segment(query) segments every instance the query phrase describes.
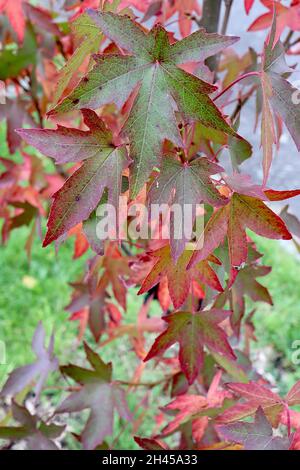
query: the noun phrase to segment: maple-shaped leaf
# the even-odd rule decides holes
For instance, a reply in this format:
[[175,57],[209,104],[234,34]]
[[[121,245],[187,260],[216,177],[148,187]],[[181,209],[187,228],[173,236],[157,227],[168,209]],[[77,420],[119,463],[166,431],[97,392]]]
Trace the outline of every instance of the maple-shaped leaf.
[[129,278],[131,274],[131,271],[128,264],[129,261],[127,257],[123,256],[120,251],[116,245],[112,243],[109,245],[101,262],[101,266],[104,270],[100,277],[97,287],[97,292],[101,292],[106,290],[108,286],[112,286],[113,293],[116,299],[122,307],[126,310],[126,298],[127,288],[124,281],[124,278]]
[[235,283],[236,287],[240,294],[242,293],[248,295],[254,302],[263,301],[272,305],[273,303],[270,295],[266,287],[259,283],[256,279],[258,277],[262,277],[267,275],[271,272],[271,268],[267,266],[254,265],[250,265],[240,270],[236,279]]
[[38,398],[44,383],[49,373],[56,370],[58,367],[58,361],[54,355],[53,351],[54,349],[54,335],[51,336],[48,348],[45,347],[45,331],[41,322],[39,324],[34,334],[32,342],[32,347],[33,351],[37,357],[37,359],[34,363],[17,368],[12,372],[3,387],[0,394],[2,397],[8,395],[15,396],[27,386],[30,385],[37,377],[37,381],[35,386],[36,398]]
[[293,31],[300,31],[299,20],[300,8],[300,4],[297,0],[292,2],[290,6],[283,5],[282,2],[274,0],[261,0],[261,2],[269,11],[265,13],[260,16],[249,26],[248,31],[259,31],[270,27],[274,18],[274,11],[276,12],[277,26],[276,36],[275,37],[276,41],[279,39],[285,28],[289,28]]
[[179,0],[175,0],[173,8],[172,7],[172,2],[168,2],[171,6],[171,10],[168,16],[172,16],[172,13],[178,12],[178,20],[180,33],[184,37],[188,36],[191,32],[192,28],[192,22],[191,18],[194,14],[201,15],[201,9],[198,0],[184,0],[186,1]]
[[57,79],[57,84],[53,98],[53,103],[56,104],[69,84],[72,78],[89,54],[96,53],[99,49],[100,44],[103,38],[91,19],[87,14],[83,14],[74,20],[71,24],[71,28],[75,41],[79,44],[70,58],[59,72]]
[[[71,30],[74,37],[74,40],[77,46],[74,52],[70,58],[59,72],[56,88],[53,99],[53,105],[57,103],[64,91],[68,86],[73,76],[78,70],[83,63],[90,54],[98,52],[103,37],[100,33],[98,28],[96,28],[94,22],[87,13],[84,13],[77,17],[71,24]],[[106,0],[103,6],[103,11],[115,11],[118,5],[119,1],[108,2]]]
[[168,282],[168,289],[175,308],[179,308],[184,303],[188,296],[192,282],[202,283],[217,291],[222,292],[223,289],[216,274],[208,262],[220,263],[214,256],[210,257],[206,260],[204,260],[197,264],[191,269],[187,271],[187,267],[191,255],[190,251],[183,252],[176,263],[172,260],[170,246],[166,245],[151,254],[156,260],[155,264],[152,268],[150,272],[144,280],[138,294],[142,294],[148,291],[162,280],[166,275]]
[[147,361],[159,354],[163,353],[175,343],[179,342],[179,359],[182,370],[186,376],[190,385],[194,382],[198,375],[203,363],[203,350],[204,346],[231,359],[235,359],[235,355],[228,342],[227,337],[223,329],[219,326],[230,314],[230,312],[217,309],[213,309],[209,311],[203,311],[195,313],[185,312],[176,312],[164,318],[168,325],[166,330],[156,339],[151,349],[144,360]]
[[288,450],[291,444],[291,439],[287,437],[274,436],[272,427],[265,415],[263,408],[259,407],[255,415],[255,419],[253,423],[239,422],[227,425],[218,426],[217,430],[220,436],[227,441],[243,444],[245,450]]
[[26,442],[26,449],[29,450],[60,450],[59,449],[53,440],[61,436],[66,427],[51,423],[46,423],[41,420],[39,420],[37,416],[31,415],[27,409],[13,401],[11,408],[13,418],[21,424],[21,426],[0,426],[0,439],[5,439],[13,441],[21,440]]
[[287,407],[298,405],[300,404],[300,380],[289,391],[285,398],[281,398],[281,397],[264,386],[252,381],[246,384],[244,383],[228,383],[227,388],[238,395],[245,399],[246,401],[242,403],[238,403],[225,411],[222,415],[219,416],[218,421],[225,423],[235,421],[254,414],[260,405],[263,408],[264,412],[274,427],[278,426],[280,420],[284,420],[286,413],[290,414],[292,412]]
[[164,23],[170,18],[177,14],[178,18],[179,30],[183,38],[187,36],[191,33],[192,27],[192,17],[194,13],[200,16],[201,10],[198,0],[185,0],[184,2],[181,0],[145,0],[142,2],[139,0],[123,0],[120,5],[133,7],[145,13],[142,21],[146,22],[154,16],[156,16],[156,23]]
[[252,9],[255,0],[244,0],[245,9],[247,14],[249,14],[251,9]]
[[215,375],[212,380],[206,395],[207,396],[186,394],[181,395],[163,408],[168,412],[170,410],[178,412],[175,417],[163,430],[161,434],[165,436],[175,431],[178,427],[187,422],[192,421],[193,436],[197,433],[197,427],[202,427],[206,428],[208,423],[208,416],[212,417],[216,414],[219,414],[225,399],[230,399],[231,395],[229,392],[220,388],[220,383],[222,375],[222,371],[220,369]]
[[241,323],[245,313],[245,296],[247,296],[255,302],[261,301],[273,305],[272,299],[267,288],[258,282],[256,278],[265,276],[269,274],[271,270],[271,267],[255,264],[250,264],[239,270],[234,283],[229,290],[227,289],[217,298],[215,306],[222,307],[225,305],[226,301],[229,301],[230,309],[232,310],[232,314],[230,318],[231,325],[236,335],[239,336]]
[[299,405],[300,403],[300,381],[298,381],[290,390],[286,396],[285,399],[286,403],[290,406]]
[[284,47],[278,39],[278,26],[276,22],[276,15],[274,10],[273,21],[270,36],[265,44],[262,63],[262,70],[260,74],[261,80],[263,101],[262,122],[262,143],[264,154],[263,168],[264,170],[264,183],[266,183],[270,168],[273,155],[273,144],[278,144],[278,137],[276,134],[276,126],[272,111],[281,118],[284,122],[295,143],[298,150],[300,150],[300,139],[299,135],[300,117],[300,111],[298,101],[298,90],[283,76],[287,72],[292,72],[285,63],[285,52]]
[[46,246],[61,236],[77,224],[87,219],[92,212],[97,206],[105,190],[108,189],[108,203],[117,208],[122,188],[122,172],[130,163],[125,147],[117,147],[113,144],[112,135],[103,122],[94,111],[84,109],[82,112],[85,124],[89,127],[89,131],[82,131],[75,129],[71,129],[60,126],[55,130],[43,129],[19,129],[17,133],[29,144],[33,146],[46,155],[55,159],[56,163],[77,162],[84,160],[82,165],[65,183],[59,191],[55,193],[48,222],[48,230],[43,245]]
[[259,407],[262,407],[265,414],[274,427],[278,426],[285,404],[284,400],[277,394],[266,387],[255,382],[250,381],[249,383],[228,383],[226,388],[245,399],[245,402],[236,404],[229,408],[222,414],[218,418],[218,422],[227,423],[239,420],[252,415],[256,412]]
[[185,62],[200,61],[220,51],[225,47],[236,42],[237,38],[220,36],[215,34],[209,35],[202,30],[198,31],[181,41],[170,45],[167,33],[161,26],[156,26],[147,35],[139,25],[128,18],[109,13],[86,11],[105,35],[132,55],[94,55],[95,66],[66,99],[48,114],[53,115],[75,109],[88,108],[95,109],[105,104],[114,102],[120,109],[135,89],[138,88],[131,111],[123,129],[123,135],[129,138],[134,165],[131,174],[131,194],[134,199],[145,183],[154,167],[159,164],[163,140],[167,139],[179,146],[183,146],[175,116],[175,109],[192,120],[198,120],[207,126],[218,129],[229,135],[236,135],[235,131],[229,126],[220,112],[208,96],[217,88],[176,67]]
[[[199,158],[189,163],[181,163],[172,157],[164,156],[162,164],[161,172],[151,186],[149,191],[148,198],[149,204],[155,204],[159,205],[164,204],[175,205],[181,208],[182,218],[183,220],[179,227],[174,225],[174,212],[172,211],[170,215],[170,225],[171,253],[175,262],[184,250],[186,243],[191,237],[188,238],[185,228],[188,222],[191,230],[195,221],[197,204],[204,202],[216,207],[220,207],[226,203],[226,198],[221,195],[210,179],[210,175],[221,173],[223,168],[205,158]],[[187,222],[184,218],[184,212],[187,207],[191,208],[190,216]]]
[[25,19],[23,10],[23,6],[24,0],[0,0],[0,13],[6,13],[11,24],[18,37],[19,41],[22,42],[24,38],[25,28]]
[[219,209],[212,215],[205,227],[202,235],[200,239],[202,246],[201,251],[195,251],[188,266],[207,258],[223,241],[227,234],[228,239],[230,262],[232,267],[231,282],[233,282],[238,271],[242,265],[246,262],[248,249],[247,246],[246,227],[261,236],[272,239],[282,239],[287,240],[293,238],[284,223],[262,200],[249,196],[234,193],[230,201],[226,206]]
[[84,448],[90,450],[94,449],[103,442],[106,436],[112,436],[114,415],[114,410],[117,409],[121,417],[126,420],[131,420],[131,415],[128,409],[124,392],[117,384],[112,381],[112,367],[111,363],[105,364],[99,356],[85,343],[85,351],[87,359],[93,369],[86,369],[72,364],[61,367],[61,372],[71,378],[81,385],[81,389],[70,394],[57,408],[56,413],[69,413],[78,412],[86,409],[90,409],[90,414],[82,434],[81,438]]

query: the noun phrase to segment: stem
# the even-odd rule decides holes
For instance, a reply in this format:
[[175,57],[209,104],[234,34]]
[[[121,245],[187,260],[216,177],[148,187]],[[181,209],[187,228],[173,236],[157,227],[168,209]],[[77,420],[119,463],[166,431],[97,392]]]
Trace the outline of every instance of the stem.
[[292,30],[290,30],[283,44],[286,51],[287,50],[290,48],[290,41],[294,33],[294,31]]
[[32,83],[31,78],[29,72],[27,77],[29,81],[29,88],[22,84],[18,78],[14,78],[13,80],[23,91],[29,95],[36,110],[38,118],[38,122],[41,128],[43,128],[43,120],[41,111],[37,97],[34,94],[31,87]]
[[290,48],[299,43],[300,41],[300,37],[298,37],[298,38],[294,40],[294,41],[290,43],[288,48]]
[[253,71],[242,75],[235,80],[219,93],[213,100],[214,101],[215,101],[225,94],[227,91],[242,80],[252,76],[260,76],[260,72],[254,71]]
[[147,387],[152,388],[166,382],[172,378],[174,376],[167,376],[169,377],[164,377],[164,378],[155,382],[134,382],[118,381],[118,383],[125,386],[136,387]]
[[233,3],[233,0],[224,0],[225,6],[225,11],[222,28],[221,29],[221,34],[224,35],[226,34],[227,29],[229,21],[231,11]]
[[204,0],[203,4],[202,15],[202,16],[199,27],[200,26],[206,29],[206,31],[211,33],[213,32],[217,32],[218,30],[220,16],[221,8],[221,0]]
[[287,404],[285,404],[285,408],[287,417],[287,427],[288,437],[290,437],[291,433],[291,425],[290,412],[289,408]]
[[[201,21],[196,23],[201,27],[205,28],[208,33],[214,33],[218,31],[221,9],[221,0],[204,0],[203,4],[202,15]],[[216,71],[218,66],[218,61],[217,57],[211,57],[205,61],[205,62],[212,71]]]

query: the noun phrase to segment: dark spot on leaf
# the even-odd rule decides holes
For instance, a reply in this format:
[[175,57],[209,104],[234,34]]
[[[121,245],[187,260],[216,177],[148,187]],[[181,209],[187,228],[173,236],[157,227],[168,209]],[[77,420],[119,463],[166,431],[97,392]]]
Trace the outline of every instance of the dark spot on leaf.
[[88,77],[84,77],[83,80],[84,83],[88,83],[89,82],[89,78]]
[[79,202],[81,198],[78,194],[75,198],[75,201],[78,202]]
[[79,99],[76,99],[72,100],[72,103],[76,105],[77,104],[78,104],[80,100]]

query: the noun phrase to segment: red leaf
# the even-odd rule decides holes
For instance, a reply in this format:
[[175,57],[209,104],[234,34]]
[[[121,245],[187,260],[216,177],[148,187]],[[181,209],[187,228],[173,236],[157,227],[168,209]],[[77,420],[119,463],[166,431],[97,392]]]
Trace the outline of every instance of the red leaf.
[[183,312],[176,312],[164,318],[168,325],[167,329],[156,339],[152,347],[144,361],[148,361],[157,355],[161,354],[177,342],[179,343],[179,359],[182,370],[186,376],[190,385],[194,382],[198,375],[203,362],[203,348],[205,344],[210,349],[231,359],[235,359],[235,355],[228,342],[227,337],[223,329],[218,325],[224,321],[231,313],[217,309],[213,309],[209,311],[203,311],[195,313]]
[[128,259],[122,256],[116,245],[112,244],[107,250],[103,258],[102,265],[104,271],[98,283],[97,290],[99,292],[106,290],[109,285],[112,285],[114,295],[121,306],[126,310],[126,295],[127,289],[124,282],[123,277],[130,277],[131,272],[128,263]]
[[167,448],[165,445],[161,444],[156,440],[155,439],[143,438],[136,436],[134,436],[134,439],[137,444],[144,450],[167,450]]
[[180,225],[181,231],[180,234],[178,225],[174,219],[174,214],[171,210],[170,219],[170,229],[171,251],[173,260],[177,261],[179,257],[185,249],[186,242],[190,240],[189,235],[185,229],[186,222],[184,213],[185,207],[190,207],[192,211],[190,224],[191,233],[196,215],[197,204],[204,202],[218,208],[226,203],[226,198],[221,195],[211,180],[210,176],[222,172],[223,168],[207,159],[208,158],[199,158],[190,163],[183,164],[174,158],[166,156],[163,159],[161,172],[150,187],[148,196],[149,204],[176,206],[181,209],[181,215],[184,219],[184,223]]
[[[178,411],[176,416],[163,430],[162,434],[167,435],[173,432],[182,424],[193,420],[193,436],[197,441],[201,439],[201,436],[208,425],[207,416],[210,412],[209,410],[221,408],[226,397],[227,398],[231,398],[231,394],[228,392],[221,389],[220,382],[223,373],[219,370],[213,378],[206,396],[192,395],[185,394],[178,397],[164,408],[166,410]],[[199,420],[199,415],[201,416]]]
[[24,38],[25,28],[25,19],[23,9],[23,0],[0,0],[0,13],[4,12],[6,13],[13,28],[17,34],[19,41],[22,42]]
[[253,5],[255,0],[244,0],[245,8],[247,14],[249,14],[250,11]]
[[55,194],[48,222],[48,230],[43,245],[46,246],[61,236],[73,227],[88,218],[100,201],[106,188],[108,192],[108,202],[117,208],[119,203],[119,196],[122,190],[122,172],[130,163],[125,147],[116,147],[112,142],[112,135],[103,122],[93,110],[82,110],[85,123],[91,130],[86,132],[59,126],[56,130],[40,129],[19,129],[18,132],[27,142],[54,159],[57,163],[74,162],[85,160],[81,167],[68,179],[60,190]]
[[166,277],[168,281],[168,289],[175,308],[179,308],[185,301],[190,291],[191,284],[193,280],[207,285],[211,288],[222,293],[223,289],[218,278],[208,261],[220,264],[214,256],[200,262],[190,270],[187,270],[187,266],[190,259],[190,251],[184,251],[176,263],[173,262],[171,255],[170,246],[166,245],[151,254],[157,260],[150,272],[144,280],[138,294],[142,294],[148,291]]
[[269,189],[264,191],[265,194],[270,201],[280,201],[295,197],[299,195],[300,195],[300,191],[299,189],[293,190],[285,190],[281,191]]
[[205,227],[201,241],[203,245],[201,250],[194,253],[188,266],[192,266],[197,262],[205,258],[219,246],[227,234],[228,240],[230,260],[232,268],[231,284],[235,278],[238,269],[246,262],[248,249],[247,248],[246,227],[259,235],[272,239],[282,239],[287,240],[292,238],[282,219],[269,209],[261,200],[252,197],[234,193],[229,204],[215,212]]
[[300,403],[300,381],[299,381],[291,388],[286,397],[286,401],[289,406],[299,405]]
[[277,42],[285,28],[289,28],[293,31],[300,31],[299,21],[299,17],[300,5],[298,2],[291,6],[287,7],[277,1],[269,0],[263,0],[262,2],[269,11],[259,17],[252,23],[248,29],[250,31],[257,31],[265,29],[270,27],[272,23],[273,19],[273,10],[275,6],[277,21],[277,29],[275,38],[275,42]]
[[218,419],[219,422],[226,423],[238,420],[254,414],[259,407],[262,406],[264,412],[274,427],[278,426],[281,416],[281,414],[284,409],[284,401],[276,394],[264,386],[251,381],[247,384],[241,383],[230,383],[226,385],[231,391],[244,398],[247,402],[234,405],[225,411]]

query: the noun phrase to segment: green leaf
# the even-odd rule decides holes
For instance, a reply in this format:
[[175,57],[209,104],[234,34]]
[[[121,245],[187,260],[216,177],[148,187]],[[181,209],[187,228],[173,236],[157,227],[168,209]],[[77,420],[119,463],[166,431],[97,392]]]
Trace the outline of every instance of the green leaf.
[[17,49],[10,49],[4,48],[0,53],[0,80],[5,80],[8,78],[14,78],[18,77],[21,71],[26,68],[35,64],[37,59],[37,44],[35,35],[32,27],[28,26],[27,28],[23,45]]
[[217,210],[211,217],[206,225],[200,240],[202,244],[201,250],[193,252],[189,267],[193,265],[194,263],[206,258],[210,254],[224,241],[226,234],[228,238],[230,261],[232,267],[230,284],[234,281],[239,270],[246,261],[248,249],[247,243],[246,228],[248,228],[259,235],[267,238],[288,240],[292,237],[282,219],[278,216],[260,199],[242,194],[234,193],[228,205]]
[[[73,54],[60,71],[57,84],[57,87],[54,93],[53,102],[53,106],[57,103],[70,82],[73,76],[82,64],[88,55],[98,52],[103,36],[99,31],[92,19],[85,13],[84,13],[74,20],[71,25],[71,29],[74,37],[74,40],[78,45]],[[120,4],[120,0],[114,0],[110,2],[105,2],[104,7],[104,11],[115,11]]]
[[74,226],[88,218],[100,201],[105,190],[109,191],[107,202],[117,208],[122,190],[122,171],[129,166],[129,161],[125,147],[116,147],[112,141],[112,136],[96,113],[90,110],[83,110],[84,121],[91,130],[86,132],[59,126],[56,130],[42,129],[21,129],[17,131],[25,141],[52,158],[58,163],[63,163],[71,161],[77,162],[83,160],[82,166],[68,179],[60,190],[54,194],[54,200],[48,222],[48,230],[44,242],[44,247],[61,236]]
[[264,183],[266,183],[273,157],[273,145],[278,143],[278,137],[276,134],[274,117],[272,115],[272,111],[283,120],[296,145],[297,149],[300,150],[300,137],[299,133],[300,123],[299,90],[286,80],[285,74],[293,72],[293,69],[289,68],[285,61],[285,51],[283,46],[280,41],[274,42],[276,35],[276,15],[274,11],[272,26],[269,38],[265,45],[262,64],[261,78],[261,82],[263,94],[262,136],[262,144],[264,152],[264,160],[263,164],[264,170]]
[[[164,204],[177,205],[181,210],[183,215],[185,208],[189,206],[193,212],[192,220],[193,225],[196,215],[196,205],[202,202],[218,207],[226,204],[227,200],[219,192],[215,187],[210,178],[210,175],[221,173],[223,168],[205,158],[199,158],[189,163],[181,163],[173,157],[167,156],[163,158],[161,172],[151,186],[149,193],[149,204]],[[171,240],[171,249],[173,260],[176,262],[183,251],[188,240],[182,223],[180,227],[174,226],[174,215],[172,212],[170,216],[171,224],[170,228]]]
[[74,40],[79,44],[71,57],[59,72],[57,84],[53,98],[53,105],[56,104],[69,84],[73,76],[78,69],[89,54],[95,53],[99,50],[100,44],[103,39],[103,35],[99,34],[99,30],[89,16],[85,13],[77,18],[71,25],[71,28],[74,36]]
[[[211,36],[201,31],[174,45],[170,45],[167,33],[161,26],[156,26],[147,35],[139,25],[128,18],[112,14],[88,10],[89,15],[106,36],[133,55],[94,55],[95,66],[66,99],[49,113],[52,115],[86,107],[94,109],[113,101],[120,109],[135,89],[138,89],[129,117],[123,128],[123,135],[129,139],[131,147],[131,154],[134,160],[130,182],[132,198],[136,196],[147,180],[153,168],[159,164],[163,142],[166,138],[178,146],[184,146],[178,130],[175,114],[176,110],[188,118],[201,121],[205,125],[219,130],[229,135],[236,135],[235,131],[228,125],[221,113],[208,96],[217,88],[176,67],[176,64],[193,60],[200,60],[204,57],[217,52],[236,41],[234,37]],[[199,49],[197,54],[196,47],[197,40]],[[205,40],[209,46],[205,50]]]
[[112,369],[110,364],[105,364],[97,354],[85,343],[85,351],[88,361],[93,369],[86,369],[73,365],[66,366],[61,368],[62,372],[70,377],[82,385],[81,389],[69,395],[56,410],[56,413],[70,413],[80,411],[89,408],[91,412],[81,437],[81,441],[86,449],[94,449],[103,442],[106,436],[112,435],[114,412],[115,407],[124,420],[131,420],[131,416],[127,406],[123,390],[116,384],[111,381]]

